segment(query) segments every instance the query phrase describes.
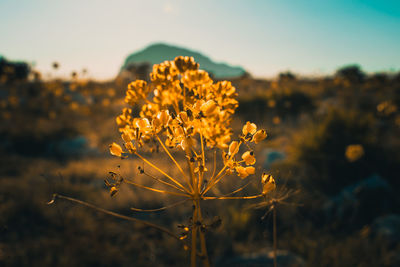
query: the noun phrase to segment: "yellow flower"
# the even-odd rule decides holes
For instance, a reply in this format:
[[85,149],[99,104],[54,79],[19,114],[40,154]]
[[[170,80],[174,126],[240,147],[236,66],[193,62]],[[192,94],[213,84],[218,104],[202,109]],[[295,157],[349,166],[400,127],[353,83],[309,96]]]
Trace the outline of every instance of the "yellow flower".
[[174,139],[169,139],[168,137],[165,141],[165,145],[170,148],[175,148],[177,144]]
[[220,136],[222,137],[217,138],[217,142],[218,146],[220,149],[224,149],[228,148],[228,144],[227,144],[231,139],[230,135],[228,134],[224,135]]
[[236,172],[237,172],[239,177],[241,177],[243,179],[250,175],[255,173],[255,168],[253,167],[247,167],[240,166],[236,167]]
[[193,90],[196,95],[204,96],[208,87],[212,85],[213,82],[208,73],[202,70],[196,70],[194,71],[186,71],[186,72],[182,79],[183,84],[188,88],[192,88],[195,90]]
[[185,151],[191,147],[194,147],[195,144],[194,139],[193,139],[189,137],[190,138],[186,138],[182,139],[181,144],[180,142],[180,147]]
[[126,94],[125,102],[130,104],[133,105],[137,103],[140,99],[144,99],[147,95],[149,93],[149,89],[147,85],[147,82],[142,80],[137,80],[133,82],[132,82],[128,85],[127,96]]
[[117,144],[114,142],[109,146],[110,152],[111,154],[115,156],[121,157],[123,152],[122,148]]
[[202,99],[195,101],[193,105],[193,110],[194,112],[199,113],[201,109],[201,106],[206,102]]
[[151,128],[149,121],[147,118],[144,118],[136,120],[136,124],[135,122],[137,128],[139,128],[140,132],[145,133],[147,133]]
[[364,154],[364,147],[363,149],[362,145],[357,144],[354,144],[352,145],[348,145],[346,149],[345,155],[348,161],[350,162],[354,162],[361,158]]
[[263,129],[262,129],[258,131],[254,134],[252,141],[256,144],[257,144],[263,140],[267,137],[267,134],[265,130]]
[[244,136],[248,136],[246,135],[250,134],[252,135],[256,133],[257,127],[254,123],[250,123],[248,120],[245,125],[243,127],[242,132]]
[[134,136],[132,132],[130,130],[126,129],[124,130],[123,131],[123,132],[121,136],[124,141],[125,143],[126,141],[126,143],[131,141],[134,140]]
[[263,189],[262,194],[265,195],[275,190],[276,189],[276,185],[275,180],[270,174],[263,173],[261,178],[263,186]]
[[131,109],[125,108],[124,108],[121,115],[119,115],[116,119],[116,121],[119,127],[124,127],[130,123],[131,119],[132,119],[130,113],[131,115]]
[[186,57],[181,56],[174,59],[175,66],[176,66],[180,73],[183,73],[187,71],[188,70],[196,70],[199,68],[199,64],[195,62],[193,57],[184,56]]
[[177,127],[175,128],[174,129],[174,137],[176,137],[180,138],[184,136],[184,129],[183,131],[182,127]]
[[164,126],[167,126],[169,121],[170,121],[171,117],[168,110],[164,110],[160,111],[157,115],[157,118],[162,122],[160,123]]
[[239,149],[239,142],[237,141],[232,141],[230,145],[229,146],[229,152],[228,154],[233,156],[234,155],[237,153],[238,153]]
[[168,110],[163,110],[159,112],[153,117],[152,124],[153,128],[158,132],[160,130],[164,127],[167,127],[171,117]]
[[200,109],[203,113],[205,116],[209,116],[218,111],[219,111],[218,107],[214,101],[212,100],[208,100],[207,102],[202,105]]
[[126,144],[125,142],[125,147],[131,154],[136,152],[136,148],[133,144],[132,142],[127,142]]
[[187,112],[182,111],[182,112],[179,113],[178,116],[180,122],[183,123],[187,124],[188,122],[188,117]]
[[253,165],[256,161],[255,157],[254,156],[254,152],[252,151],[247,151],[242,155],[242,159],[245,161],[246,165]]

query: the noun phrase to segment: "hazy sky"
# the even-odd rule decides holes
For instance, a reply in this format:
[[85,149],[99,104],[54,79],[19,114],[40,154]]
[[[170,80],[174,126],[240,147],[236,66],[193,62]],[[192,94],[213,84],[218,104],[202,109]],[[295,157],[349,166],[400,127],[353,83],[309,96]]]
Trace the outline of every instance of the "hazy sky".
[[87,68],[91,77],[102,79],[112,78],[116,75],[126,56],[154,42],[163,42],[174,44],[201,52],[214,60],[242,66],[252,74],[259,77],[270,77],[282,71],[289,70],[301,74],[329,74],[339,67],[347,64],[358,63],[367,71],[400,70],[400,1],[373,0],[282,0],[238,1],[230,0],[220,1],[161,0],[157,1],[77,0],[0,0],[0,54],[11,60],[23,60],[36,63],[35,67],[45,73],[49,71],[52,62],[57,61],[61,66],[60,73],[69,73],[73,70]]

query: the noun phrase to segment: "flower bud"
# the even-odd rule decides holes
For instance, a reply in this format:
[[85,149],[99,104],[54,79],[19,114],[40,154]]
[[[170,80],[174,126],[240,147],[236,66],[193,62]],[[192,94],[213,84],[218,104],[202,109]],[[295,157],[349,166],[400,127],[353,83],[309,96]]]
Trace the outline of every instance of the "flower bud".
[[255,168],[253,167],[246,167],[240,166],[236,167],[236,169],[237,172],[239,177],[241,177],[243,179],[250,175],[255,173]]
[[229,155],[235,155],[239,150],[239,145],[238,141],[233,141],[229,146]]
[[159,112],[158,111],[157,117],[160,121],[162,126],[167,126],[171,118],[170,114],[169,116],[169,111],[167,110],[163,110]]
[[209,100],[201,106],[200,110],[202,111],[205,116],[209,116],[211,115],[218,110],[218,106],[217,105],[213,100]]
[[254,156],[254,152],[252,151],[247,151],[242,155],[242,159],[245,161],[246,165],[253,165],[256,161],[255,157]]
[[110,153],[115,156],[121,157],[122,155],[123,150],[122,149],[119,145],[114,142],[109,146]]
[[132,132],[128,130],[124,130],[121,136],[124,141],[125,142],[129,142],[133,140],[134,139],[133,134]]
[[263,140],[267,137],[267,134],[265,130],[263,129],[262,129],[258,131],[254,134],[252,141],[256,144],[257,144]]
[[276,189],[276,185],[275,180],[270,174],[263,173],[261,178],[263,186],[263,190],[262,194],[265,195],[269,193],[270,192],[274,191]]
[[142,119],[138,119],[135,124],[136,124],[136,126],[141,132],[146,133],[150,128],[150,124],[147,118],[140,118]]
[[245,137],[247,135],[250,134],[252,135],[256,133],[257,127],[254,123],[250,123],[248,120],[245,125],[243,127],[242,132]]

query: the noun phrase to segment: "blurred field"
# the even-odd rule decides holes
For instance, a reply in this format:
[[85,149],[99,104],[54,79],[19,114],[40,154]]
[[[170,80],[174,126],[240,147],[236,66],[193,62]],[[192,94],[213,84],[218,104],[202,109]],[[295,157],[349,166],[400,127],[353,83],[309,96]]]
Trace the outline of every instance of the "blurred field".
[[[68,80],[51,79],[43,81],[38,73],[2,67],[0,74],[0,266],[187,266],[189,256],[176,241],[165,235],[137,224],[124,221],[60,200],[54,205],[46,205],[54,192],[77,198],[120,213],[160,224],[179,233],[178,224],[187,223],[192,210],[189,203],[168,210],[151,214],[132,212],[129,207],[157,208],[175,200],[124,185],[115,197],[111,198],[104,182],[110,170],[149,185],[154,182],[139,174],[138,169],[142,164],[136,159],[121,160],[109,155],[108,145],[120,138],[115,119],[125,105],[123,101],[127,82],[144,74],[132,72],[130,77],[102,83],[89,80],[80,72]],[[246,75],[232,81],[239,93],[239,106],[233,128],[237,134],[244,122],[251,120],[267,130],[269,136],[256,152],[258,166],[251,185],[243,195],[258,192],[260,174],[266,170],[276,177],[278,186],[301,191],[287,200],[288,204],[278,206],[278,248],[291,254],[296,260],[282,256],[279,266],[400,266],[400,198],[398,192],[400,184],[400,74],[384,74],[365,75],[359,67],[351,66],[338,70],[334,76],[317,78],[297,77],[290,73],[283,73],[274,80],[258,80]],[[258,201],[231,201],[205,202],[206,220],[212,221],[216,215],[222,219],[221,227],[207,233],[210,259],[217,266],[258,266],[244,263],[251,258],[266,257],[272,248],[272,222],[270,214],[261,219],[268,209],[252,209],[248,207]],[[244,184],[237,176],[225,180],[216,190],[227,194],[231,183]],[[171,164],[162,153],[151,158],[166,170]]]

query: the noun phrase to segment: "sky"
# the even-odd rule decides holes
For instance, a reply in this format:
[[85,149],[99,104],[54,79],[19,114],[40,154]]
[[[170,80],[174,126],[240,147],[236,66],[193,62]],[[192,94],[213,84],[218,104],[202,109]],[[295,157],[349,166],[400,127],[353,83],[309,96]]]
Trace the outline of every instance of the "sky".
[[60,68],[55,75],[64,76],[75,70],[87,69],[89,77],[102,80],[114,78],[128,55],[156,42],[162,42],[188,48],[202,53],[215,61],[241,66],[256,77],[273,77],[283,71],[290,71],[300,75],[330,75],[338,68],[350,64],[358,64],[367,72],[400,71],[400,1],[376,0],[241,0],[204,0],[200,1],[184,0],[133,1],[111,0],[0,0],[0,54],[10,60],[21,60],[33,63],[35,68],[45,74],[52,72],[51,68],[52,62],[59,62]]

